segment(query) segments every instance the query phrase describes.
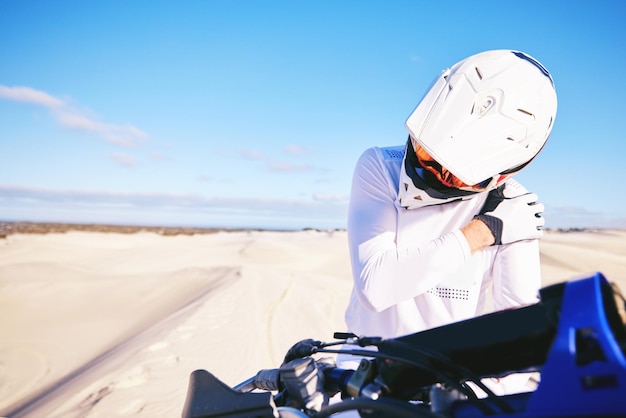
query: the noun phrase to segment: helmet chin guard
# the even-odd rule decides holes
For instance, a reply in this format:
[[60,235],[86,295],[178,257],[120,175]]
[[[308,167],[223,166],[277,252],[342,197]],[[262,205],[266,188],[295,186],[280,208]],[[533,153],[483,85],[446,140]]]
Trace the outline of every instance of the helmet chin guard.
[[446,187],[433,178],[427,171],[420,167],[413,145],[410,139],[407,142],[400,172],[400,182],[398,192],[397,201],[400,206],[406,209],[415,209],[427,206],[440,205],[473,198],[479,191],[469,191]]
[[504,174],[511,174],[521,169],[537,155],[546,143],[552,128],[557,108],[557,99],[553,81],[548,71],[535,59],[524,53],[511,50],[495,50],[480,53],[467,58],[441,73],[405,123],[415,149],[420,146],[438,162],[467,185],[475,185]]

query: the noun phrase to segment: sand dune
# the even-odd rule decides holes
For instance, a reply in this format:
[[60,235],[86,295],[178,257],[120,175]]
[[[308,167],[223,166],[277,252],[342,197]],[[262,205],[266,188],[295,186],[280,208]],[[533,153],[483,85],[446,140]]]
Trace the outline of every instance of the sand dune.
[[544,284],[565,281],[583,275],[588,275],[600,270],[609,280],[618,283],[621,288],[626,290],[626,231],[577,231],[573,232],[548,232],[541,242],[542,279]]
[[[0,415],[38,417],[110,417],[139,416],[162,417],[181,416],[190,371],[200,368],[209,369],[228,384],[240,383],[261,368],[278,367],[288,347],[302,338],[332,339],[332,332],[344,330],[343,311],[352,287],[345,232],[300,231],[296,232],[244,231],[168,236],[156,232],[114,233],[71,231],[63,233],[35,234],[11,234],[0,240]],[[543,282],[549,284],[601,271],[626,290],[626,231],[600,231],[562,232],[550,231],[541,242]]]

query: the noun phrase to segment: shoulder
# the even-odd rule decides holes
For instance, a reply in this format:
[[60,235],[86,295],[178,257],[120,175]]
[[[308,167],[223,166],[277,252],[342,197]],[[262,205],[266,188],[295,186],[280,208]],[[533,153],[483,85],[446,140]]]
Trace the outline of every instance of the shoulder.
[[361,155],[358,161],[358,166],[370,166],[374,165],[381,166],[385,166],[390,168],[394,166],[400,167],[404,158],[405,152],[405,146],[395,146],[391,147],[372,147],[365,150]]
[[406,147],[404,144],[399,146],[385,147],[381,148],[377,148],[380,153],[382,158],[386,161],[394,161],[401,162],[404,158]]
[[353,185],[370,193],[374,190],[384,191],[385,194],[389,193],[394,196],[397,192],[400,169],[404,156],[405,146],[398,146],[396,147],[372,147],[365,150],[359,158],[354,172]]
[[510,178],[505,181],[504,196],[508,198],[523,195],[529,193],[528,189],[516,180],[514,178]]

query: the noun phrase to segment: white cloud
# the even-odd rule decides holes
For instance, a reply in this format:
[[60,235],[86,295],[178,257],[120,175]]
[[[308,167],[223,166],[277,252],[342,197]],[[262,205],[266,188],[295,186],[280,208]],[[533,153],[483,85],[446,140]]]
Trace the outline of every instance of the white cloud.
[[139,141],[143,140],[147,138],[147,134],[135,127],[118,125],[99,122],[68,108],[62,108],[53,112],[58,122],[63,126],[70,129],[84,131],[96,134],[106,141],[114,145],[126,147],[132,147],[138,145]]
[[319,193],[315,193],[314,195],[313,193],[313,200],[317,201],[326,202],[342,202],[347,201],[347,196],[343,194],[338,193],[332,194]]
[[136,146],[142,141],[148,138],[147,134],[138,128],[131,125],[123,125],[104,123],[96,120],[92,117],[79,110],[72,107],[65,101],[55,97],[45,92],[22,86],[11,87],[0,85],[0,98],[8,100],[27,103],[37,105],[48,109],[59,124],[65,128],[82,131],[94,134],[101,139],[114,145],[126,147]]
[[119,165],[121,166],[130,168],[135,167],[139,165],[139,163],[137,159],[129,155],[120,153],[113,153],[115,154],[110,154],[108,157]]
[[246,159],[253,160],[264,160],[268,158],[268,157],[265,153],[255,150],[247,148],[239,148],[238,150],[237,148],[237,153],[242,157]]
[[292,155],[305,155],[310,153],[309,149],[296,145],[288,145],[284,150],[287,154]]
[[309,164],[296,164],[288,162],[284,162],[272,161],[274,162],[269,162],[267,166],[270,171],[275,172],[284,172],[288,173],[299,172],[307,172],[314,171],[314,167]]
[[114,191],[92,190],[63,190],[24,186],[0,185],[0,198],[9,199],[21,199],[51,203],[68,202],[89,202],[107,204],[118,204],[122,203],[140,206],[169,207],[173,206],[202,208],[203,207],[228,207],[249,208],[253,211],[264,210],[276,210],[296,207],[319,206],[321,203],[310,200],[275,199],[263,198],[231,198],[209,197],[194,194],[172,193],[131,193]]
[[51,109],[66,106],[65,102],[44,92],[33,89],[29,87],[25,87],[21,86],[11,87],[0,85],[0,98],[15,101],[33,104],[45,107]]
[[55,190],[31,187],[0,185],[0,219],[5,220],[49,221],[74,222],[79,218],[83,222],[107,223],[113,221],[124,223],[142,223],[148,221],[146,214],[150,215],[150,223],[163,225],[188,223],[192,219],[196,226],[221,224],[234,227],[321,228],[343,228],[345,222],[346,204],[308,199],[231,198],[209,197],[199,195],[176,193],[129,193],[113,191],[91,190]]
[[[242,157],[249,160],[266,161],[266,169],[271,172],[280,173],[301,173],[305,172],[322,171],[319,167],[306,163],[295,163],[287,161],[283,161],[271,160],[270,156],[260,151],[248,148],[239,148],[235,151]],[[293,155],[303,155],[308,152],[304,148],[293,145],[291,145],[284,149],[286,153]]]
[[171,160],[171,157],[163,153],[157,151],[153,151],[149,153],[149,155],[150,159],[154,161],[167,161]]

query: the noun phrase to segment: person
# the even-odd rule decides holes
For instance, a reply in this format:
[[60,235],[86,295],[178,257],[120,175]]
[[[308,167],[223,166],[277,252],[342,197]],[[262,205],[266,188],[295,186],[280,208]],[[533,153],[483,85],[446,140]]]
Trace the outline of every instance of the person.
[[348,213],[347,231],[354,285],[345,316],[348,330],[357,335],[390,338],[420,331],[476,316],[489,310],[500,310],[536,302],[541,284],[538,240],[543,234],[543,206],[536,195],[528,191],[512,177],[531,162],[544,147],[554,123],[557,101],[553,80],[546,68],[528,54],[513,50],[494,50],[479,53],[462,60],[440,74],[406,121],[409,136],[406,145],[368,148],[359,158],[354,171]]

